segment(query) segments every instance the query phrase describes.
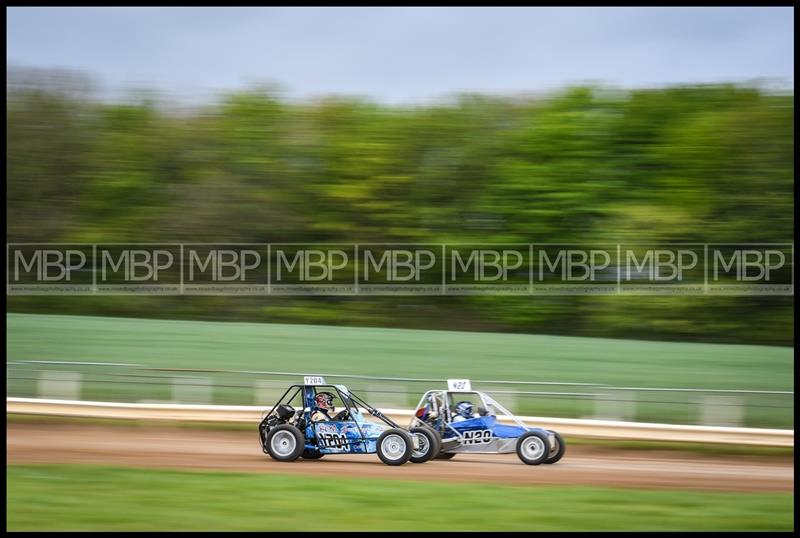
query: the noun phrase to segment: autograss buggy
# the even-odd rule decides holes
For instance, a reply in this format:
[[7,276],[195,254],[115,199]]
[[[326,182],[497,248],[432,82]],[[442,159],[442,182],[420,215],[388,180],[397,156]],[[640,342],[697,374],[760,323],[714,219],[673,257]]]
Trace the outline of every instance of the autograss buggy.
[[[438,459],[450,459],[460,453],[516,453],[524,463],[532,465],[557,463],[565,453],[565,442],[557,432],[528,426],[487,394],[477,391],[471,391],[470,380],[448,380],[448,390],[432,390],[424,393],[409,427],[429,426],[441,435],[441,450]],[[498,423],[497,411],[516,424],[515,426]]]
[[[386,465],[400,465],[407,462],[422,463],[434,458],[441,449],[438,435],[432,430],[424,426],[416,426],[405,430],[342,385],[326,384],[324,378],[317,376],[305,376],[303,384],[291,385],[270,411],[263,415],[259,427],[259,438],[263,451],[277,461],[293,461],[299,458],[314,460],[330,454],[376,454]],[[344,406],[334,417],[329,415],[336,409],[332,406],[320,409],[320,400],[331,402],[337,396]],[[362,413],[362,409],[383,423],[368,422]]]

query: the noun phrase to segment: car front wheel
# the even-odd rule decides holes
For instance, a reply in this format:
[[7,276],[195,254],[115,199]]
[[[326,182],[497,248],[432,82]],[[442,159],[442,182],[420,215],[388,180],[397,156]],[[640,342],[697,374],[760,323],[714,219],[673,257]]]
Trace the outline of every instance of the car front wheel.
[[516,451],[519,458],[525,463],[529,465],[538,465],[544,462],[547,458],[550,452],[550,445],[546,435],[537,431],[530,431],[519,437],[517,442]]
[[382,462],[388,465],[401,465],[405,463],[410,459],[413,448],[413,442],[410,434],[403,430],[396,428],[392,428],[382,433],[377,441],[377,453]]

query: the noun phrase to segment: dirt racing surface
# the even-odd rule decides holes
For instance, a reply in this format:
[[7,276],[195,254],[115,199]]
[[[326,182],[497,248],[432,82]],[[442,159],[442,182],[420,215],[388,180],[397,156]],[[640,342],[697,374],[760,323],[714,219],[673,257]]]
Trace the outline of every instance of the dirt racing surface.
[[300,459],[292,463],[276,462],[261,451],[255,427],[253,433],[159,427],[153,428],[139,427],[10,423],[7,427],[7,464],[38,463],[86,463],[159,468],[220,470],[326,476],[369,477],[447,482],[462,481],[525,485],[557,484],[743,491],[791,491],[794,480],[793,459],[740,456],[710,456],[668,452],[619,450],[568,445],[564,459],[553,465],[526,466],[514,454],[458,455],[449,461],[435,460],[422,464],[409,463],[395,467],[385,465],[374,455],[333,455],[314,461]]

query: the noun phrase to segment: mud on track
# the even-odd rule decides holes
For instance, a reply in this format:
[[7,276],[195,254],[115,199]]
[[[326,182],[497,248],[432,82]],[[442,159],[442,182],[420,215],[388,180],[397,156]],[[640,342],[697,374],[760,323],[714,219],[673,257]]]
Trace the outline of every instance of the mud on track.
[[368,477],[446,482],[460,481],[523,485],[557,484],[740,491],[789,491],[793,489],[794,471],[792,458],[766,458],[735,456],[705,456],[668,452],[619,450],[568,446],[565,458],[555,465],[526,466],[514,455],[458,455],[450,461],[435,460],[424,464],[406,464],[395,468],[382,464],[376,455],[350,456],[328,456],[316,461],[276,462],[261,451],[255,427],[253,433],[157,427],[98,426],[10,423],[7,427],[7,464],[40,463],[84,463],[160,468],[219,470],[328,476]]

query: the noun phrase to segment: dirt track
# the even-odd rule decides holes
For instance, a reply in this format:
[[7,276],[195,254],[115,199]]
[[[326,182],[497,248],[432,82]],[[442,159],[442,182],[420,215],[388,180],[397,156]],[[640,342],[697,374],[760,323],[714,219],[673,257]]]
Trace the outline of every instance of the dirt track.
[[789,491],[793,489],[793,462],[791,458],[719,457],[647,451],[628,451],[582,447],[569,447],[563,460],[555,465],[526,466],[514,455],[459,455],[449,461],[436,461],[392,467],[382,464],[375,455],[353,456],[329,456],[317,461],[276,462],[261,452],[256,433],[183,429],[174,428],[112,427],[13,423],[7,425],[7,463],[93,463],[162,468],[183,468],[359,477],[365,476],[445,482],[458,481],[473,481],[523,485],[552,484],[610,485],[627,487],[670,488],[739,491]]

